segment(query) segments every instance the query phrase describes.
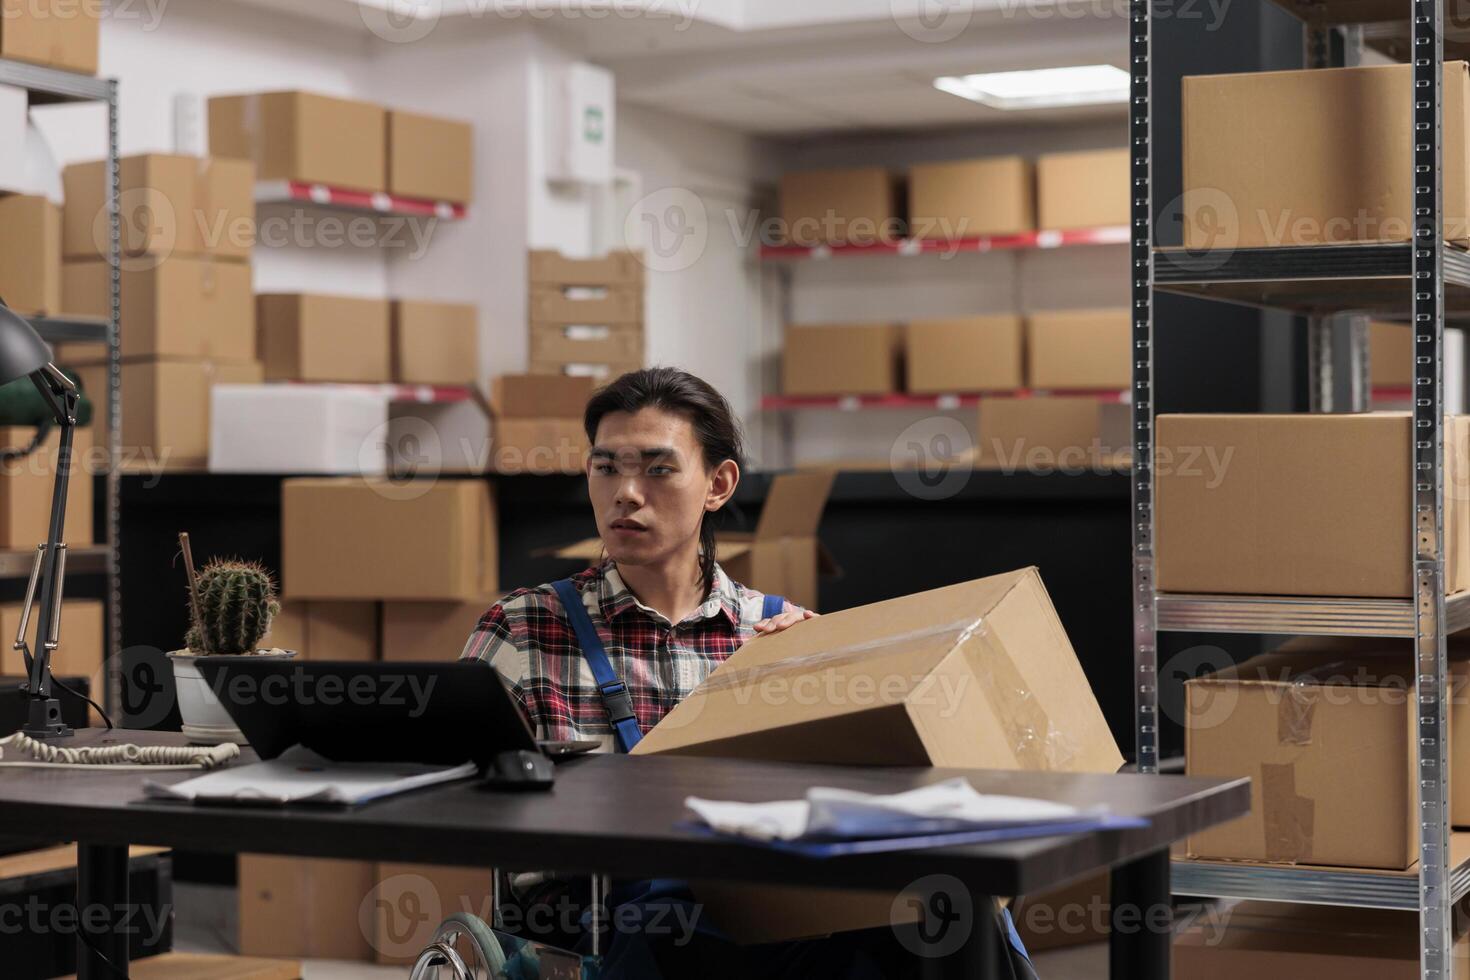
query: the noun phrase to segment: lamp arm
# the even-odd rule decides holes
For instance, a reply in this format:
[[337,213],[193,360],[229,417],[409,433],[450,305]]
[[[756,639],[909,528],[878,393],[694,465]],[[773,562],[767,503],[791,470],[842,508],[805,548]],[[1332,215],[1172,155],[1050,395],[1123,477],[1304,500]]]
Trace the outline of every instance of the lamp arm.
[[[43,738],[70,733],[61,722],[59,705],[51,695],[50,656],[59,645],[59,627],[66,549],[63,539],[65,514],[71,467],[76,405],[79,397],[77,389],[50,364],[29,376],[53,406],[61,432],[48,535],[40,561],[40,605],[34,650],[29,667],[30,714],[25,734]],[[28,588],[22,620],[29,619],[33,589]]]

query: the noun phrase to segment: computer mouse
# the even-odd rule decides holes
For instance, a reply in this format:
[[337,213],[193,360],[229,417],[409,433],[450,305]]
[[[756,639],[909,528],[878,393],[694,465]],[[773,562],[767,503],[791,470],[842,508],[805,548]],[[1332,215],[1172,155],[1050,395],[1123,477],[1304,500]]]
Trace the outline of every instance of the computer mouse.
[[498,753],[487,769],[481,784],[483,788],[503,790],[549,790],[554,784],[554,765],[551,759],[539,751],[518,750]]

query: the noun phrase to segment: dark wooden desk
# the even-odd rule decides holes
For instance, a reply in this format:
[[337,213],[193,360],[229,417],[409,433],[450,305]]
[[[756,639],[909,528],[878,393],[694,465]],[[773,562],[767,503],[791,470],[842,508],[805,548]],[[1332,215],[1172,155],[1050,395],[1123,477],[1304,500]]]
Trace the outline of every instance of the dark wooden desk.
[[[78,904],[82,910],[106,909],[110,923],[79,939],[80,979],[115,977],[100,957],[119,963],[126,957],[126,936],[115,927],[126,911],[126,847],[135,844],[214,851],[512,867],[546,867],[627,877],[701,878],[901,892],[928,876],[943,875],[962,884],[971,908],[990,908],[990,897],[1038,892],[1105,867],[1113,869],[1115,915],[1112,976],[1141,980],[1168,977],[1170,932],[1149,927],[1169,905],[1168,846],[1188,834],[1243,814],[1249,809],[1249,783],[1165,776],[1101,775],[790,765],[718,759],[600,755],[563,763],[553,792],[496,794],[464,782],[350,809],[195,806],[144,800],[141,773],[0,768],[0,825],[16,836],[79,842]],[[962,774],[983,792],[1039,797],[1076,804],[1107,803],[1117,814],[1149,817],[1149,827],[988,845],[813,860],[677,830],[688,795],[752,802],[801,797],[812,784],[875,792],[896,792]],[[936,965],[948,975],[974,977],[992,954],[993,929],[970,929],[971,941]],[[185,744],[179,733],[80,732],[72,743]],[[162,772],[151,778],[177,782],[198,773]]]

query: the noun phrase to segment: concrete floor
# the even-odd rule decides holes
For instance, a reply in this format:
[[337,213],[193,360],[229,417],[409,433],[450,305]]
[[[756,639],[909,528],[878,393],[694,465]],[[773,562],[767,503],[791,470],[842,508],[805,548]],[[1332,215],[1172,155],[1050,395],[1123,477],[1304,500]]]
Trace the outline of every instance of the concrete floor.
[[[233,953],[236,941],[236,890],[230,887],[175,883],[175,948],[181,952],[200,953]],[[1107,946],[1100,943],[1070,949],[1050,951],[1036,955],[1035,964],[1040,980],[1100,980],[1107,977]],[[408,974],[408,967],[380,966],[357,962],[313,960],[303,962],[303,980],[403,980]]]

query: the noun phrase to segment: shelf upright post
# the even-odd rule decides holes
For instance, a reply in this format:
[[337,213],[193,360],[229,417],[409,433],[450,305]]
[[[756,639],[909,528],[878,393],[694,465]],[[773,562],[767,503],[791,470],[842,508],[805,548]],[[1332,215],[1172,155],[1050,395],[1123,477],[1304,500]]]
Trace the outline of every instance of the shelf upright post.
[[117,717],[122,705],[121,680],[121,583],[119,553],[120,536],[121,422],[120,346],[121,294],[121,267],[119,125],[118,83],[115,79],[108,81],[107,107],[108,117],[108,212],[110,229],[110,312],[107,348],[108,353],[107,394],[105,411],[108,422],[106,489],[107,593],[107,624],[102,697],[110,715]]
[[1158,773],[1158,741],[1157,630],[1154,569],[1154,418],[1152,289],[1153,285],[1153,234],[1151,164],[1151,0],[1130,0],[1130,71],[1129,122],[1131,230],[1130,239],[1132,376],[1132,483],[1131,492],[1134,623],[1134,691],[1136,722],[1136,770],[1141,773]]
[[1446,649],[1443,628],[1445,621],[1443,519],[1442,363],[1443,339],[1442,126],[1443,0],[1413,0],[1411,31],[1412,71],[1412,110],[1413,242],[1412,252],[1413,406],[1412,473],[1414,576],[1416,628],[1417,752],[1420,837],[1419,891],[1421,920],[1421,974],[1427,980],[1443,980],[1451,976],[1451,896],[1447,786]]

